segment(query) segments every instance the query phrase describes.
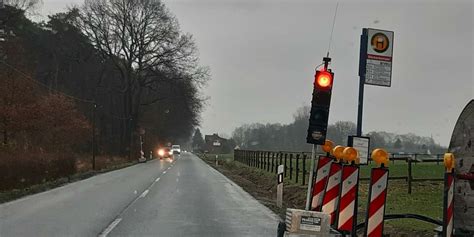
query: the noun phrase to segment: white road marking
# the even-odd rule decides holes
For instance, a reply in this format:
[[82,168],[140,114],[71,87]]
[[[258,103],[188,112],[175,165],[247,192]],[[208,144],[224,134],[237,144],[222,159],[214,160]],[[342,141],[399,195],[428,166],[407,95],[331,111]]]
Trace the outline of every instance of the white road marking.
[[180,172],[178,170],[177,176],[179,177],[180,176]]
[[134,190],[134,194],[137,194],[137,190]]
[[149,189],[145,190],[140,196],[142,198],[143,198],[149,193]]
[[176,178],[176,182],[179,182],[179,178]]
[[117,218],[98,236],[101,237],[105,237],[120,223],[122,219],[121,218]]
[[154,181],[157,182],[160,180],[160,177],[159,177]]
[[164,171],[163,174],[166,174],[167,171]]

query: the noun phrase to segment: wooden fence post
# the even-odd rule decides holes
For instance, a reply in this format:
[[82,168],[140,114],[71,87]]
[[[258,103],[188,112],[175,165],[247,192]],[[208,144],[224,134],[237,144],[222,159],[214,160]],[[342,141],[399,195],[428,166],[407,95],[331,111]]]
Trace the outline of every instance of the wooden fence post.
[[255,167],[258,168],[259,168],[259,159],[261,152],[262,151],[258,151],[255,159]]
[[411,157],[406,158],[408,159],[408,194],[411,194],[412,192],[412,161]]
[[270,170],[270,172],[274,173],[273,172],[273,167],[275,167],[275,152],[272,152],[272,166]]
[[244,162],[245,165],[248,165],[248,158],[251,152],[252,151],[248,151],[245,157]]
[[290,171],[290,179],[291,181],[293,174],[292,176],[293,170],[293,154],[290,154],[290,159],[289,157],[290,163],[289,162],[290,169],[289,167]]
[[268,157],[268,152],[264,152],[263,163],[263,170],[265,171],[267,169],[268,165],[267,159]]
[[256,151],[252,151],[252,152],[249,158],[248,162],[248,166],[252,167],[253,158],[255,155]]
[[278,164],[278,155],[280,154],[276,153],[276,155],[274,152],[274,156],[271,158],[274,160],[274,164],[273,168],[275,169],[272,169],[272,173],[276,173]]
[[300,154],[297,154],[296,157],[296,181],[295,179],[296,183],[298,183],[299,171],[299,162]]
[[266,161],[267,159],[266,171],[269,172],[270,162],[270,152],[267,152],[267,154]]
[[260,151],[256,151],[253,158],[252,166],[255,167],[256,167],[256,164],[258,163],[256,163],[259,152]]
[[283,154],[284,153],[280,152],[279,161],[279,165],[282,165],[283,163]]

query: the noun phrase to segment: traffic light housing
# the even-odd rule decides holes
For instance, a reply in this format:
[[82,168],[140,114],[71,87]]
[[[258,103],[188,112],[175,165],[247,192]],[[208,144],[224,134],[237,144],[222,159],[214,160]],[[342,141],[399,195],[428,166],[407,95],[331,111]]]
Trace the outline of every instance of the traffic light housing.
[[310,114],[308,131],[307,136],[307,143],[318,145],[325,145],[328,123],[329,113],[333,83],[334,74],[330,71],[326,70],[321,71],[316,71],[315,77],[311,110]]

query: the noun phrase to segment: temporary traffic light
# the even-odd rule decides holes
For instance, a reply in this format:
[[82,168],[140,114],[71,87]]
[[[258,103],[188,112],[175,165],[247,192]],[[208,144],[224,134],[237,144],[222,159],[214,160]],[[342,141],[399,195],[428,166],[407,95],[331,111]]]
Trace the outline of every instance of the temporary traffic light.
[[310,115],[308,132],[307,137],[307,143],[319,145],[324,145],[325,143],[328,124],[329,112],[333,82],[334,73],[325,69],[321,71],[316,71],[313,94],[311,111]]
[[324,71],[317,71],[317,72],[315,76],[315,86],[322,90],[326,90],[331,89],[332,85],[332,75],[330,72]]

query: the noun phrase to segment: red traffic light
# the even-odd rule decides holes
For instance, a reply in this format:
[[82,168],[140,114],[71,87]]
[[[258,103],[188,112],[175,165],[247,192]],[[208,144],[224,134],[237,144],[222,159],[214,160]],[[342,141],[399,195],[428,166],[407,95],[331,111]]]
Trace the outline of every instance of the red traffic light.
[[315,84],[322,89],[331,88],[333,83],[333,79],[332,74],[326,71],[317,71],[316,75],[315,76]]

